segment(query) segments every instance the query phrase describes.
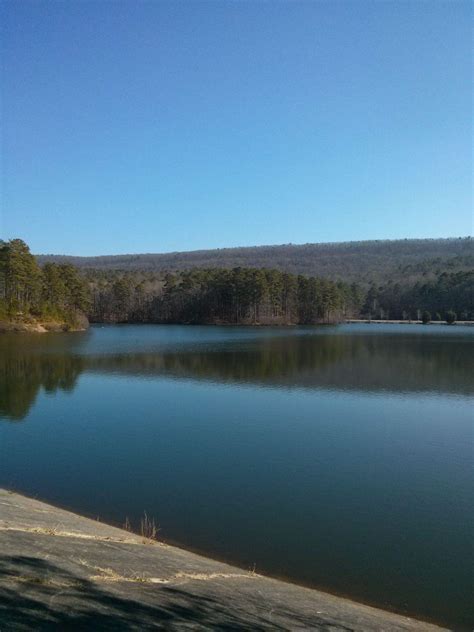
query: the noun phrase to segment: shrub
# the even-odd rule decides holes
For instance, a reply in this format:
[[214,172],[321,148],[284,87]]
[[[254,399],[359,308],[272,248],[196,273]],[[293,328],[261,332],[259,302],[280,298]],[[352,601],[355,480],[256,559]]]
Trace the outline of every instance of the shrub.
[[423,324],[427,324],[430,323],[431,319],[431,313],[425,310],[422,314],[422,322]]
[[449,310],[446,314],[446,320],[447,324],[451,325],[454,324],[457,318],[457,316],[455,312],[451,310]]

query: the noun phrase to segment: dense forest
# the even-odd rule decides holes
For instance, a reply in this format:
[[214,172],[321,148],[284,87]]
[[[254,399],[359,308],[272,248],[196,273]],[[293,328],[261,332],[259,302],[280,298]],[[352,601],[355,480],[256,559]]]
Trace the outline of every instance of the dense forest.
[[[79,269],[66,261],[50,261],[40,258],[42,267],[23,241],[15,239],[8,242],[0,242],[0,319],[31,317],[44,320],[56,320],[73,325],[84,313],[92,322],[205,323],[246,324],[310,324],[336,322],[354,318],[438,321],[474,320],[474,269],[467,265],[469,255],[465,252],[431,264],[427,271],[425,262],[406,264],[386,282],[351,282],[288,272],[273,268],[243,267],[191,268],[187,270],[177,270],[85,268]],[[435,242],[453,242],[464,251],[470,240],[444,240],[431,240]]]
[[235,269],[195,270],[171,273],[103,271],[88,270],[84,273],[91,289],[92,304],[89,315],[91,320],[97,322],[204,322],[305,324],[362,318],[366,319],[425,320],[474,320],[474,270],[450,273],[444,272],[422,281],[389,282],[383,285],[371,284],[368,288],[356,283],[333,282],[315,277],[298,276],[273,270],[238,268]]
[[383,319],[401,319],[450,320],[458,319],[464,321],[474,319],[474,270],[451,273],[444,272],[435,276],[432,280],[422,282],[418,281],[414,283],[394,283],[390,282],[381,286],[371,285],[367,292],[361,312],[366,318]]
[[89,279],[92,293],[91,320],[99,322],[127,322],[202,323],[287,324],[309,324],[338,321],[358,313],[361,297],[357,288],[319,278],[299,276],[268,269],[236,268],[231,270],[221,269],[194,270],[164,274],[161,279],[153,275],[143,278],[134,274],[119,274],[88,272],[85,277]]
[[474,256],[472,238],[453,238],[449,239],[422,239],[388,240],[314,244],[249,247],[160,254],[143,254],[93,257],[71,257],[52,255],[42,255],[37,258],[41,265],[47,262],[70,263],[82,269],[97,270],[118,270],[122,272],[148,272],[161,273],[197,269],[238,268],[256,268],[273,269],[297,275],[316,276],[336,281],[361,284],[366,290],[372,282],[378,285],[390,282],[414,283],[418,281],[430,281],[443,272],[451,273],[472,270],[474,266]]
[[39,320],[47,323],[60,325],[64,329],[82,327],[85,323],[84,313],[88,311],[90,303],[90,291],[86,280],[73,265],[66,263],[62,264],[48,263],[41,268],[36,259],[30,252],[29,248],[21,239],[13,239],[8,242],[0,241],[0,320]]

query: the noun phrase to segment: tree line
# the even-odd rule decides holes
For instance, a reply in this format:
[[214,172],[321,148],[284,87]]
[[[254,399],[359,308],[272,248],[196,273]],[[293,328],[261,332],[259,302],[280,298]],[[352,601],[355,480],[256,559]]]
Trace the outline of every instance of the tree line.
[[408,319],[423,320],[427,323],[431,320],[445,320],[453,322],[457,319],[462,320],[474,320],[474,270],[451,273],[444,272],[436,276],[433,280],[404,285],[400,283],[388,283],[380,286],[370,285],[362,309],[362,315],[367,318],[380,319]]
[[274,270],[247,268],[192,270],[165,274],[158,279],[151,274],[141,278],[133,273],[118,274],[87,272],[86,277],[90,280],[92,292],[91,320],[98,322],[151,322],[174,323],[283,324],[308,324],[336,322],[354,314],[356,300],[360,300],[357,291],[342,282],[336,283],[322,278],[299,276]]
[[422,280],[390,281],[381,285],[371,284],[368,288],[363,285],[271,269],[245,267],[192,269],[179,271],[158,272],[147,270],[110,270],[78,269],[69,263],[46,262],[41,267],[24,242],[19,239],[0,241],[0,318],[11,319],[29,316],[72,323],[82,313],[94,322],[202,323],[257,324],[311,324],[337,322],[352,318],[421,320],[474,320],[474,273],[473,269],[449,272],[444,271],[423,276]]

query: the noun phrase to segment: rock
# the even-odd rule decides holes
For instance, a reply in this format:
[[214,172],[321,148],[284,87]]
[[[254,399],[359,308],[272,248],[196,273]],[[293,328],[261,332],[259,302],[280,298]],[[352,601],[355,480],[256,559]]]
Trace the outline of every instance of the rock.
[[321,630],[367,632],[435,632],[438,627],[321,592],[261,576],[252,571],[243,570],[91,520],[0,488],[0,612],[1,630],[141,630],[163,629],[170,630]]

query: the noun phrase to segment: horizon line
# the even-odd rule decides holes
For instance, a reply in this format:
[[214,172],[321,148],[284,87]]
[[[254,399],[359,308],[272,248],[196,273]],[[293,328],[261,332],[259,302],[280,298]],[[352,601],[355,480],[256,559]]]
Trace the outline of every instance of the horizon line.
[[177,250],[157,252],[132,252],[108,254],[88,255],[78,255],[62,253],[33,253],[35,257],[45,257],[49,256],[60,257],[69,257],[87,259],[93,258],[120,257],[153,256],[163,256],[179,254],[189,254],[205,252],[227,251],[232,250],[246,250],[264,248],[279,248],[287,246],[299,248],[306,246],[329,246],[349,244],[360,244],[384,242],[427,241],[443,241],[466,240],[472,239],[472,235],[465,235],[461,236],[433,237],[382,238],[376,239],[351,240],[318,242],[309,242],[299,243],[289,242],[277,244],[265,244],[245,246],[229,246],[210,248],[199,248],[191,250]]

